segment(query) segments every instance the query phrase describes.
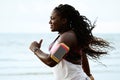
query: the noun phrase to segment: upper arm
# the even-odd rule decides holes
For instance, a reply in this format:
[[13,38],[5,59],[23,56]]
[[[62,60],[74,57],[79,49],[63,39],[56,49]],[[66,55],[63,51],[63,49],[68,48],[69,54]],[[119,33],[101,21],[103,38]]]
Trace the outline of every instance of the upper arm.
[[75,34],[72,32],[65,32],[67,33],[63,33],[58,40],[59,43],[64,43],[65,44],[70,48],[74,47],[75,45],[76,47],[77,41]]
[[60,36],[56,43],[54,44],[50,52],[51,58],[58,63],[62,60],[64,56],[68,53],[70,49],[76,45],[76,39],[74,34],[72,33],[67,32],[65,33],[64,33],[61,35]]

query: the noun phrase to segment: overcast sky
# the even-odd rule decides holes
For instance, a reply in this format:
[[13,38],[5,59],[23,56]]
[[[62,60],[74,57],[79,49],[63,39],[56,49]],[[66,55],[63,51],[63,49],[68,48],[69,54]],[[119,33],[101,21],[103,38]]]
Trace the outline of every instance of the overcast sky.
[[98,33],[119,33],[120,31],[120,8],[120,0],[0,0],[0,33],[10,33],[8,32],[17,33],[37,33],[46,32],[50,32],[49,23],[50,16],[52,11],[55,6],[57,6],[62,3],[65,4],[69,4],[75,7],[79,11],[81,15],[84,15],[89,18],[92,22],[97,18],[96,28],[93,31],[93,32]]

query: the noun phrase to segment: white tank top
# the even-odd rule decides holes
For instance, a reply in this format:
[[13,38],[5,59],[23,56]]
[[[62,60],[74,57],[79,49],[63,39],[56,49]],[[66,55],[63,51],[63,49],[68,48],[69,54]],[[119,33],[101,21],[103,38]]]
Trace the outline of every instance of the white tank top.
[[90,80],[90,79],[85,73],[83,70],[81,65],[77,65],[67,61],[64,59],[62,60],[54,67],[53,66],[53,71],[55,78],[55,80]]

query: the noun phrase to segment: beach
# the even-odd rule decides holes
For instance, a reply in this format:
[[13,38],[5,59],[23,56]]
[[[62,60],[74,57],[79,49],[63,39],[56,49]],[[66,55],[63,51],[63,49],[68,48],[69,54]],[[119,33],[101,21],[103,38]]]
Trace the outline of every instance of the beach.
[[[1,35],[0,40],[0,80],[54,80],[54,78],[52,72],[52,68],[51,68],[47,66],[38,59],[29,49],[29,47],[32,41],[38,41],[41,39],[43,39],[42,48],[42,50],[48,53],[49,53],[48,49],[49,45],[57,36],[57,34],[51,33],[30,34],[16,34],[12,33],[10,34],[6,33],[2,34],[1,32],[0,37]],[[116,49],[110,50],[109,54],[104,56],[99,59],[101,60],[95,61],[89,58],[91,71],[95,79],[96,80],[119,80],[120,72],[120,50],[119,52],[120,46],[120,34],[95,34],[96,36],[101,37],[105,39],[111,43],[111,45]]]

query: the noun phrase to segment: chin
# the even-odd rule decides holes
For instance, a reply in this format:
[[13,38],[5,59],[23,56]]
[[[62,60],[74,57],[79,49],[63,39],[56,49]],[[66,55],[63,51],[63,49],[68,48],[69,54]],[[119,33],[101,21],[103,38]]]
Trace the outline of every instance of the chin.
[[55,30],[51,29],[52,32]]
[[56,32],[56,30],[51,29],[51,32]]

